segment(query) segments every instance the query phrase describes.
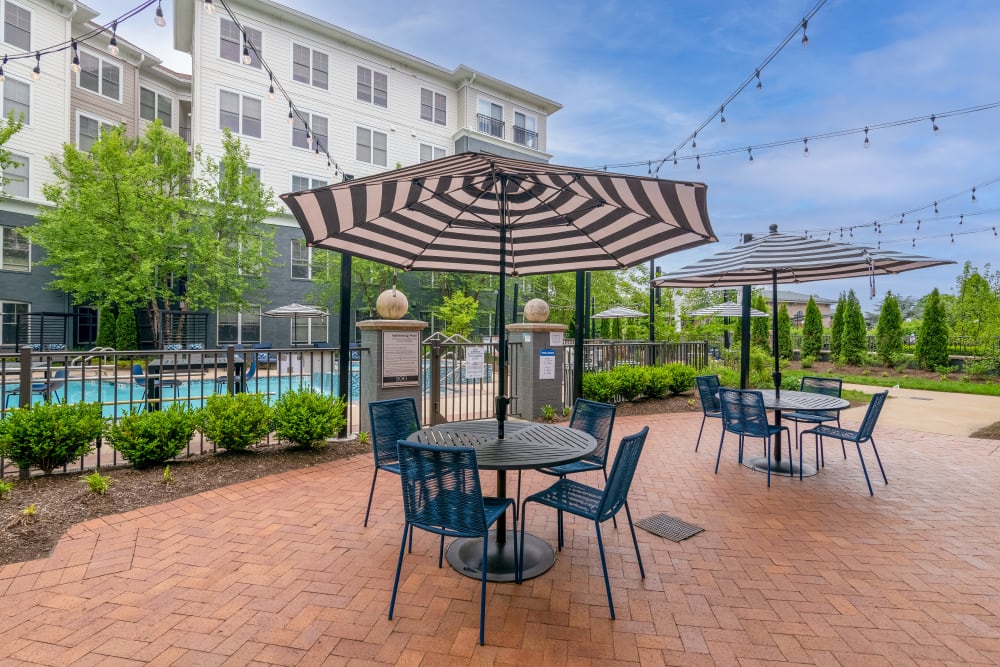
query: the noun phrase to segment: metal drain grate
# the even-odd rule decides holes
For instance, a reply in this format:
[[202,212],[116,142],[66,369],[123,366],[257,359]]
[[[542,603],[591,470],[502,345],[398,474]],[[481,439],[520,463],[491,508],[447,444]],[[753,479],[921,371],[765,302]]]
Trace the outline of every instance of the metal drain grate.
[[634,524],[656,535],[678,542],[703,531],[705,529],[662,513],[638,521]]

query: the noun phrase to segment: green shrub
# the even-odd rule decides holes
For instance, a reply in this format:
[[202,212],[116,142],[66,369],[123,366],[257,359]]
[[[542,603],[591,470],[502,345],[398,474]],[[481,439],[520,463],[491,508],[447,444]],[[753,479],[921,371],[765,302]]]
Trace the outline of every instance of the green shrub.
[[613,403],[617,393],[617,386],[615,380],[611,372],[606,371],[604,372],[592,372],[584,373],[583,378],[583,397],[595,401],[609,403]]
[[625,365],[615,367],[611,372],[617,387],[617,392],[624,401],[633,401],[642,396],[646,388],[647,380],[647,373],[645,369],[641,367]]
[[272,411],[262,395],[248,393],[220,394],[209,396],[201,413],[198,428],[204,435],[218,447],[231,451],[244,450],[261,442],[270,431]]
[[821,313],[813,297],[811,295],[806,308],[802,333],[802,346],[801,353],[803,358],[810,357],[815,360],[820,354],[822,349],[823,326]]
[[87,484],[90,491],[99,495],[104,495],[106,494],[110,484],[110,477],[102,476],[99,471],[95,471],[90,474],[85,476],[81,481]]
[[14,483],[0,480],[0,498],[2,498],[3,494],[12,491],[14,487]]
[[174,404],[169,409],[149,412],[132,412],[119,420],[109,431],[108,440],[112,447],[134,466],[139,469],[147,468],[164,463],[181,453],[190,442],[199,419],[198,413],[180,404]]
[[671,392],[670,388],[672,379],[672,374],[670,369],[664,366],[647,368],[647,375],[646,388],[644,393],[648,398],[660,399],[664,398]]
[[549,422],[554,422],[556,414],[555,408],[551,405],[547,405],[541,406],[540,410],[541,416],[543,419]]
[[698,373],[693,367],[678,363],[664,365],[662,368],[666,370],[669,379],[667,388],[670,394],[679,394],[692,390],[696,384],[695,379]]
[[37,467],[49,475],[54,468],[63,466],[93,451],[92,442],[102,435],[104,427],[101,406],[95,403],[63,404],[51,404],[47,403],[11,410],[0,424],[0,452],[19,466]]
[[134,307],[130,306],[120,306],[115,330],[116,342],[114,347],[118,350],[133,350],[138,349],[138,329]]
[[921,368],[935,369],[949,364],[948,337],[948,328],[945,307],[940,297],[939,291],[935,288],[927,299],[920,331],[917,340],[915,351],[916,359]]
[[278,439],[302,446],[322,446],[326,438],[334,436],[346,426],[346,404],[338,398],[327,397],[309,390],[284,392],[275,404],[272,420],[274,430]]
[[815,363],[815,357],[810,356],[806,356],[801,359],[801,368],[806,369],[812,368]]
[[740,374],[738,370],[729,368],[723,368],[718,370],[721,386],[735,388],[739,387],[740,383]]

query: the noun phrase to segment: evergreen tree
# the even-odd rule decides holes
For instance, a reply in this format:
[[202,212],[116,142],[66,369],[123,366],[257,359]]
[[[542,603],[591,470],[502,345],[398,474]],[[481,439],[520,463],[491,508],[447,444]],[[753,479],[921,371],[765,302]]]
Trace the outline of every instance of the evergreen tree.
[[899,361],[903,349],[902,336],[902,317],[898,302],[892,292],[887,292],[881,308],[876,331],[876,347],[878,356],[883,366],[892,366]]
[[[769,339],[770,326],[769,328],[770,317],[759,317],[751,319],[751,346],[757,347],[766,351],[770,350]],[[753,308],[766,313],[769,312],[766,301],[762,294],[756,294],[753,299],[751,304]]]
[[120,310],[116,323],[116,340],[115,349],[120,350],[138,350],[138,333],[134,306],[123,306]]
[[818,359],[822,349],[823,324],[822,319],[822,315],[813,297],[811,295],[805,311],[802,336],[802,345],[801,354],[803,358],[808,357],[814,359]]
[[106,307],[99,310],[98,325],[98,333],[96,343],[97,346],[102,347],[115,348],[116,344],[116,339],[115,316],[111,308]]
[[859,302],[853,290],[848,293],[846,305],[846,311],[843,323],[843,330],[841,334],[840,358],[843,363],[853,365],[863,365],[867,360],[867,342],[866,338],[867,332],[863,313]]
[[839,296],[832,322],[830,338],[830,357],[833,362],[839,361],[841,352],[841,340],[847,308],[847,298],[846,294],[842,292]]
[[916,345],[915,353],[917,362],[922,368],[935,369],[949,366],[948,341],[948,331],[945,310],[938,290],[935,288],[927,300],[924,311],[924,315]]
[[793,350],[791,330],[791,321],[786,304],[781,304],[778,313],[778,346],[780,359],[791,359]]

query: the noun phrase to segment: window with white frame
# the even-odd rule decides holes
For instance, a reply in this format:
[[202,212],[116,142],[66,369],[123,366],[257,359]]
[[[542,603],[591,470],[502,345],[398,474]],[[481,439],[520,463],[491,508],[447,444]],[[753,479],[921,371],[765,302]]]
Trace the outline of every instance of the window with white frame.
[[26,125],[30,124],[30,107],[31,89],[29,84],[12,78],[8,75],[3,82],[3,116],[8,117],[12,112],[16,120],[20,118]]
[[379,166],[387,166],[387,134],[362,127],[358,127],[356,134],[356,158],[358,161],[372,164]]
[[117,101],[121,101],[121,67],[112,60],[81,50],[79,54],[81,68],[78,77],[78,86]]
[[4,4],[4,41],[22,50],[31,51],[31,12],[27,9],[11,2],[7,1]]
[[164,127],[172,128],[172,106],[173,102],[172,98],[145,87],[140,87],[140,117],[145,120],[152,122],[158,118],[160,119]]
[[536,116],[518,111],[514,112],[514,142],[520,145],[535,149],[538,149],[537,121]]
[[293,318],[291,324],[292,328],[291,335],[291,341],[293,345],[311,344],[323,342],[328,342],[328,316],[321,317],[301,317]]
[[239,63],[244,61],[244,46],[250,62],[245,64],[258,68],[262,67],[259,55],[263,56],[262,35],[260,30],[255,29],[244,26],[244,34],[241,33],[236,23],[222,17],[220,21],[220,58]]
[[307,246],[304,239],[291,240],[290,262],[291,272],[291,279],[307,280],[311,280],[313,276],[312,257],[312,248]]
[[257,138],[261,138],[261,99],[229,91],[223,90],[220,93],[220,102],[219,107],[220,111],[219,130],[227,128],[236,134]]
[[300,44],[293,44],[293,80],[324,89],[328,89],[329,75],[329,55]]
[[20,233],[18,228],[10,226],[1,226],[0,231],[2,251],[0,251],[0,270],[22,272],[30,272],[30,255],[31,245],[27,237]]
[[13,162],[4,169],[3,176],[6,181],[3,187],[4,191],[7,195],[27,198],[29,195],[29,182],[30,162],[28,157],[11,153],[10,157]]
[[88,116],[80,115],[78,122],[78,130],[77,145],[80,150],[89,152],[94,143],[99,139],[102,131],[112,130],[113,124]]
[[217,339],[219,345],[234,344],[250,344],[260,342],[261,336],[261,314],[259,305],[247,305],[243,311],[220,309],[217,318]]
[[296,192],[322,187],[323,187],[329,184],[329,180],[302,175],[292,174],[292,184],[291,191]]
[[20,316],[26,315],[30,312],[28,303],[11,301],[0,301],[0,345],[17,345],[17,340],[18,320]]
[[387,108],[387,88],[388,74],[358,65],[357,70],[357,100],[367,102],[382,107]]
[[446,125],[447,96],[425,88],[421,88],[420,115],[421,119],[442,125]]
[[477,115],[478,127],[479,132],[500,138],[504,137],[503,106],[491,101],[491,100],[480,98],[478,101],[478,111]]
[[420,143],[419,148],[419,162],[425,162],[444,157],[446,153],[445,149],[437,146],[429,145],[431,144]]
[[[325,149],[329,147],[328,140],[328,119],[321,115],[300,112],[294,119],[292,134],[292,145],[301,148],[312,149],[315,144],[313,142],[318,141]],[[308,122],[308,129],[305,123]]]

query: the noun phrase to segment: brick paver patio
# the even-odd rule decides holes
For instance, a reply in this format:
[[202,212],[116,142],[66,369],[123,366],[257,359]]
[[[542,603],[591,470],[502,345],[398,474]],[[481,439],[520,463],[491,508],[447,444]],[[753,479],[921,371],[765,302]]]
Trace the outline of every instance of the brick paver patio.
[[[649,424],[652,430],[630,498],[635,518],[664,512],[706,528],[694,537],[677,544],[638,529],[647,576],[641,581],[626,526],[605,529],[618,621],[609,620],[593,526],[567,516],[567,545],[548,574],[521,584],[488,585],[486,647],[477,645],[479,581],[437,567],[437,538],[420,532],[404,565],[395,620],[386,617],[403,518],[397,477],[381,476],[370,526],[361,527],[372,466],[366,456],[287,473],[80,525],[67,534],[48,559],[0,568],[0,664],[66,665],[422,664],[573,665],[746,665],[788,663],[835,665],[1000,664],[1000,453],[997,443],[883,427],[876,433],[891,485],[873,479],[875,498],[869,497],[854,451],[845,462],[833,442],[827,445],[827,467],[811,480],[776,478],[768,491],[763,476],[735,463],[735,439],[728,440],[718,476],[713,474],[719,422],[709,422],[700,453],[693,448],[701,413],[617,419],[615,439]],[[554,543],[554,513],[532,506],[527,529]],[[553,480],[526,473],[527,492]]]

